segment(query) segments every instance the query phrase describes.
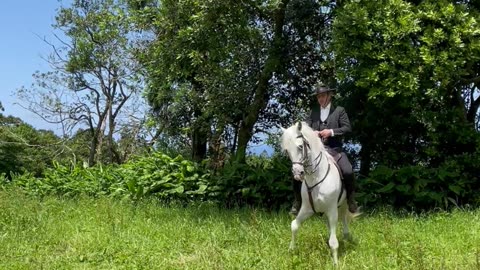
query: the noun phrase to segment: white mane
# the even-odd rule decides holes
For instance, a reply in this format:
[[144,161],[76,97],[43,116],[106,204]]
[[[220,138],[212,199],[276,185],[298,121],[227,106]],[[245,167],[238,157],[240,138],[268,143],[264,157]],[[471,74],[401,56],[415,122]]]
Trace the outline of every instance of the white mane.
[[[302,126],[300,132],[310,145],[311,148],[317,151],[325,151],[325,147],[320,139],[315,133],[313,129],[305,122],[301,122]],[[299,135],[298,128],[298,122],[287,129],[284,130],[282,137],[282,142],[281,146],[284,151],[290,146],[294,145],[298,135]]]

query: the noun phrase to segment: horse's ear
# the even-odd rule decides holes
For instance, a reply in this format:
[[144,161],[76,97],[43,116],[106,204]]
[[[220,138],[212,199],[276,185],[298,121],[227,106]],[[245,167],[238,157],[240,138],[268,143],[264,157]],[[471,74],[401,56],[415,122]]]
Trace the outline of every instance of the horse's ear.
[[302,127],[302,123],[300,122],[298,122],[297,127],[298,131],[301,131]]
[[279,126],[283,134],[284,132],[285,134],[286,129],[281,126]]

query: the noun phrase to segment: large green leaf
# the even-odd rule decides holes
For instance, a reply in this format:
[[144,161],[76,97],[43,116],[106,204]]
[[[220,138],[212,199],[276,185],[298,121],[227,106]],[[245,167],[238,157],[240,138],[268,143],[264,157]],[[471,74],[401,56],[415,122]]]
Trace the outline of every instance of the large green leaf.
[[380,193],[387,193],[392,192],[394,187],[395,187],[395,183],[391,182],[379,189],[377,189],[377,192]]

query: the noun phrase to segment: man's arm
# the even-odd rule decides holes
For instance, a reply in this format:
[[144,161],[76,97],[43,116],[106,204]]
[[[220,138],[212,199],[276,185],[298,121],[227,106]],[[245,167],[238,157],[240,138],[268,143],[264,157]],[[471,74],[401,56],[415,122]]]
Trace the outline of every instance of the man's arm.
[[313,110],[311,111],[310,112],[306,118],[305,121],[308,125],[309,127],[314,128],[312,127],[313,123],[313,118],[312,120],[313,116],[312,118],[313,112]]
[[333,132],[334,136],[340,136],[345,134],[349,132],[351,132],[351,125],[347,114],[344,108],[342,107],[337,107],[339,110],[339,128],[337,128],[333,129]]

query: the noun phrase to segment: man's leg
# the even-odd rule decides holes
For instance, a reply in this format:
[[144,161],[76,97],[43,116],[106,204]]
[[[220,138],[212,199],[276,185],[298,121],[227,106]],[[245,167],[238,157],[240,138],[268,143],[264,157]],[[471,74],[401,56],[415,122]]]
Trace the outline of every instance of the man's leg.
[[341,169],[343,173],[344,180],[347,196],[347,200],[349,208],[349,211],[353,213],[357,212],[358,207],[355,201],[355,189],[356,191],[355,175],[354,177],[352,166],[348,158],[344,152],[341,153],[342,157],[338,160],[338,164]]
[[300,210],[302,198],[301,200],[301,190],[302,182],[300,181],[298,181],[292,178],[292,185],[293,189],[294,199],[292,207],[289,213],[296,216],[299,210]]

